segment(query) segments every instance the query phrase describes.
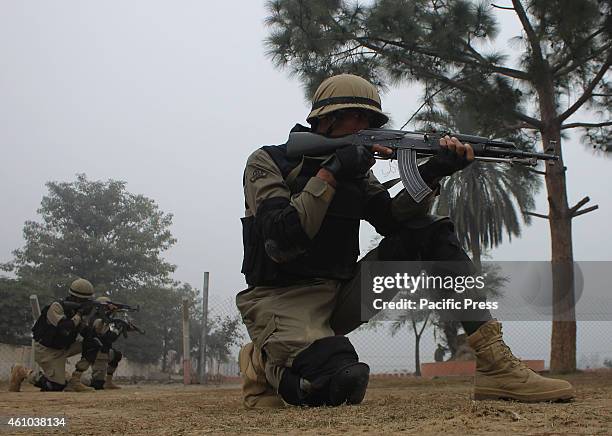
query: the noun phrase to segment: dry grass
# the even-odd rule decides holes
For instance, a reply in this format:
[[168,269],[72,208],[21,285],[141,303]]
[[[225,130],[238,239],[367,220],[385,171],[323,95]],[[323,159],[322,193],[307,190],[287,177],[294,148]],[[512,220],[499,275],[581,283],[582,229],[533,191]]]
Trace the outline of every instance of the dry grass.
[[[0,392],[0,416],[36,416],[65,415],[69,424],[69,434],[98,435],[118,434],[175,435],[216,434],[220,433],[283,434],[303,433],[312,434],[379,434],[384,433],[445,434],[612,434],[612,372],[582,374],[566,377],[576,386],[577,396],[574,402],[561,404],[526,404],[498,401],[475,402],[470,399],[471,381],[467,378],[424,380],[406,378],[373,380],[363,405],[350,407],[309,409],[290,407],[281,410],[247,411],[241,407],[239,386],[208,387],[172,385],[127,386],[119,391],[100,391],[92,393],[40,393],[28,387],[21,393]],[[29,429],[28,434],[53,434],[49,429],[36,431]]]

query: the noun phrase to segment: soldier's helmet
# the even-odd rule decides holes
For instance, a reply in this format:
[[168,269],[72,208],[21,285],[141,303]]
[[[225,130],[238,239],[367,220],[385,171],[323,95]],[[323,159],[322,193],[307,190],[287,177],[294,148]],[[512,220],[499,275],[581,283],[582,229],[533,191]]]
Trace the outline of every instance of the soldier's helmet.
[[80,298],[87,299],[93,299],[94,293],[94,289],[92,284],[88,280],[80,278],[73,281],[70,286],[68,293],[73,296]]
[[313,97],[311,111],[306,120],[311,124],[321,117],[336,111],[344,109],[363,109],[372,112],[374,121],[372,127],[380,127],[388,121],[388,117],[382,111],[380,96],[376,87],[364,78],[355,75],[347,74],[340,74],[329,78],[323,81],[317,89]]
[[96,301],[100,303],[108,303],[112,300],[108,297],[106,296],[100,296],[96,298]]

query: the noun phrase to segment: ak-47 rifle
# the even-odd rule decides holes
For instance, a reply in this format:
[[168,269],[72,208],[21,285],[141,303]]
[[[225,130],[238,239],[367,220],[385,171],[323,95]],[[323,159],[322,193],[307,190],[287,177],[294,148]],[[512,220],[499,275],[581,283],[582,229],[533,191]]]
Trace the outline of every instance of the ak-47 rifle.
[[406,190],[418,204],[433,190],[422,179],[418,170],[417,158],[435,155],[441,148],[438,140],[447,135],[456,137],[459,141],[468,143],[473,147],[476,160],[488,162],[503,162],[522,165],[535,166],[539,160],[550,161],[558,160],[558,156],[551,154],[522,151],[512,142],[500,141],[478,136],[446,133],[426,133],[397,130],[370,128],[354,134],[336,138],[332,138],[309,132],[291,132],[287,144],[287,156],[291,158],[298,158],[304,156],[322,156],[332,154],[336,149],[350,145],[362,145],[371,150],[375,143],[393,150],[392,155],[374,155],[378,159],[397,159],[401,181]]
[[109,301],[89,301],[81,303],[63,300],[63,304],[67,307],[77,310],[86,305],[92,305],[94,311],[99,318],[103,319],[105,323],[109,324],[113,323],[121,327],[124,337],[127,337],[127,332],[131,331],[135,331],[141,334],[145,334],[145,331],[136,326],[128,314],[128,312],[139,312],[139,306],[131,306],[126,304]]

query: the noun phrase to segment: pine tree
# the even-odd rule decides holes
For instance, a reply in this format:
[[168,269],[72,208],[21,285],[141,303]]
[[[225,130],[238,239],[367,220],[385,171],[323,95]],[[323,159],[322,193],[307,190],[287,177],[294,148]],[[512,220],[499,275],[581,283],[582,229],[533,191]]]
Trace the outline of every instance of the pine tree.
[[[545,178],[549,204],[549,214],[527,213],[549,220],[552,249],[554,314],[551,344],[551,370],[558,372],[574,371],[576,367],[576,331],[573,282],[572,219],[598,207],[582,207],[590,200],[586,197],[570,208],[568,203],[561,131],[584,127],[586,138],[603,150],[610,150],[610,67],[612,63],[612,8],[609,0],[511,0],[506,7],[463,0],[377,0],[368,5],[340,0],[274,0],[268,2],[270,34],[267,40],[268,53],[277,66],[287,67],[302,80],[308,96],[324,77],[343,72],[358,74],[381,86],[417,80],[424,85],[426,100],[441,92],[461,95],[470,106],[477,108],[492,124],[535,131],[541,136],[542,149],[556,153],[561,160],[546,166]],[[488,44],[494,42],[499,30],[495,14],[514,14],[521,24],[523,32],[514,39],[523,46],[522,56],[515,65],[509,58],[509,54],[487,50]],[[601,111],[603,122],[568,121],[581,108]]]

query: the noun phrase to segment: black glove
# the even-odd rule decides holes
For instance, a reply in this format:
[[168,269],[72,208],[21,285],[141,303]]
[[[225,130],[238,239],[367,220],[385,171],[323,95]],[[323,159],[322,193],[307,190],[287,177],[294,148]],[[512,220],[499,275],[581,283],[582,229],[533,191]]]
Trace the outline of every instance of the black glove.
[[430,185],[437,183],[441,178],[452,175],[452,174],[469,166],[474,161],[468,161],[466,155],[461,156],[447,148],[441,147],[436,154],[428,161],[419,167],[419,172],[423,180]]
[[326,169],[332,173],[336,178],[353,178],[365,175],[375,162],[373,154],[364,146],[357,146],[351,145],[340,148],[331,156],[322,163],[321,167]]
[[87,300],[81,304],[77,310],[77,313],[82,316],[87,315],[93,310],[94,306],[94,302],[90,300]]

